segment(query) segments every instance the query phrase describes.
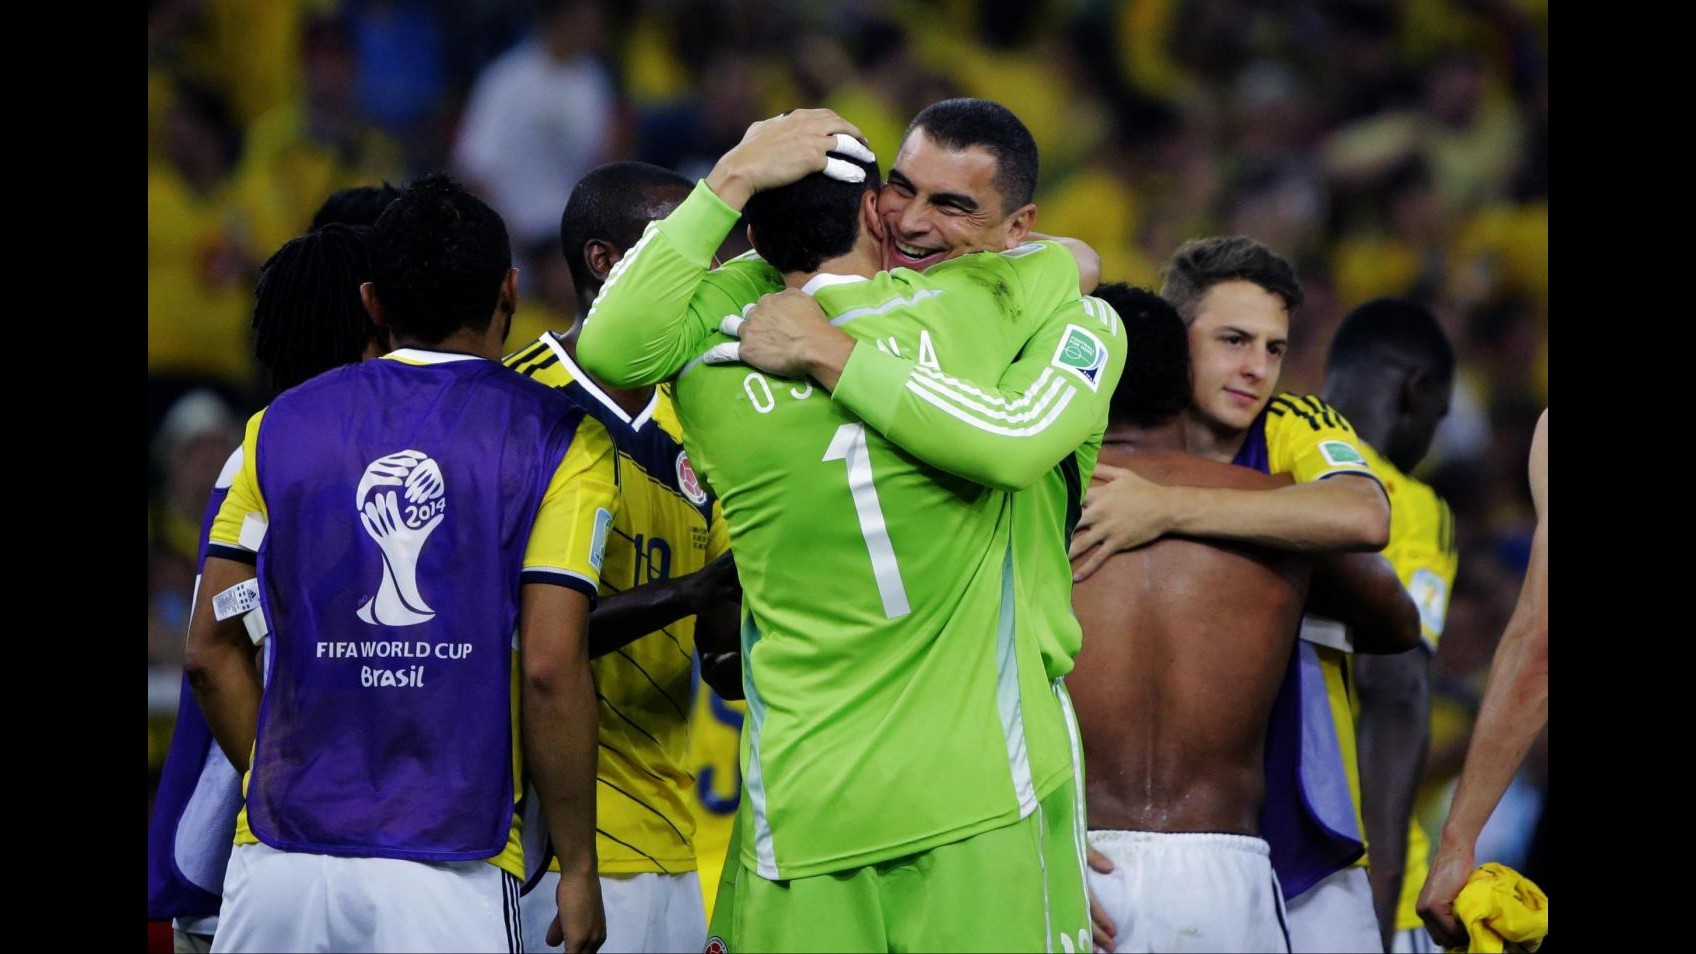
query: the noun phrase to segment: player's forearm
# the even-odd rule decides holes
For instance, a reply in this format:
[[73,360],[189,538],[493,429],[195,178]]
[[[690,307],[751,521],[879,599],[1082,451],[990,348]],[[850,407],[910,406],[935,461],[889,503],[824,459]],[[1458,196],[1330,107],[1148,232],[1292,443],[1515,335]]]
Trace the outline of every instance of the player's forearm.
[[601,597],[589,618],[589,657],[596,658],[608,654],[646,635],[695,613],[696,607],[685,577],[638,586],[621,593]]
[[525,764],[535,786],[562,871],[588,874],[596,869],[594,838],[598,715],[594,684],[586,660],[551,681],[525,680],[522,707]]
[[720,158],[704,181],[707,187],[728,207],[738,211],[742,210],[755,191],[746,171],[737,163],[734,155],[728,154]]
[[1287,552],[1380,551],[1387,541],[1389,511],[1380,489],[1367,478],[1346,475],[1267,491],[1180,487],[1169,488],[1168,532],[1181,535],[1238,541]]
[[584,638],[588,600],[582,594],[546,584],[526,584],[522,590],[520,626],[521,704],[521,737],[526,767],[535,788],[563,872],[584,873],[595,871],[594,825],[598,719],[597,701]]
[[1460,779],[1441,838],[1443,843],[1473,847],[1483,826],[1508,787],[1538,734],[1547,726],[1548,705],[1547,628],[1515,615],[1497,650]]
[[1388,561],[1380,553],[1327,553],[1316,558],[1308,605],[1309,611],[1338,620],[1349,627],[1356,652],[1362,654],[1399,654],[1412,649],[1420,643],[1420,622],[1418,609]]
[[1382,932],[1392,933],[1404,875],[1408,832],[1415,796],[1422,773],[1429,732],[1429,655],[1423,648],[1386,656],[1355,656],[1354,663],[1360,710],[1356,725],[1364,819],[1371,851],[1370,881]]
[[[987,384],[959,379],[880,350],[868,342],[856,343],[832,398],[895,444],[933,467],[999,490],[1018,491],[1034,485],[1103,425],[1105,405],[1098,395],[1110,392],[1116,381],[1104,381],[1100,392],[1090,392],[1063,375],[1033,376],[1029,365],[1015,365],[1000,382]],[[1046,366],[1046,355],[1034,364]],[[1027,389],[1034,379],[1039,387]]]
[[691,302],[719,247],[739,217],[702,183],[668,218],[650,225],[643,237],[614,267],[584,323],[578,342],[578,362],[590,373],[613,387],[648,386],[667,380],[698,354],[705,338],[691,312]]
[[210,557],[203,572],[191,621],[184,669],[195,697],[218,744],[234,767],[243,773],[247,769],[256,733],[258,710],[263,689],[253,645],[239,614],[219,622],[215,617],[213,597],[254,576],[253,568],[231,561]]
[[857,345],[853,338],[831,326],[831,334],[818,334],[809,345],[807,367],[808,375],[828,392],[832,393],[837,389],[842,375]]
[[741,614],[742,608],[739,599],[722,599],[711,605],[702,606],[697,615],[695,631],[695,641],[697,649],[701,654],[714,653],[734,653],[740,651]]
[[[220,747],[233,766],[240,772],[246,771],[256,735],[257,717],[262,686],[251,647],[221,645],[212,651],[190,654],[185,667],[194,695]],[[246,639],[244,631],[238,638]]]
[[1495,653],[1466,760],[1441,840],[1470,849],[1540,731],[1546,726],[1548,714],[1547,527],[1546,503],[1533,537],[1532,552],[1518,602]]

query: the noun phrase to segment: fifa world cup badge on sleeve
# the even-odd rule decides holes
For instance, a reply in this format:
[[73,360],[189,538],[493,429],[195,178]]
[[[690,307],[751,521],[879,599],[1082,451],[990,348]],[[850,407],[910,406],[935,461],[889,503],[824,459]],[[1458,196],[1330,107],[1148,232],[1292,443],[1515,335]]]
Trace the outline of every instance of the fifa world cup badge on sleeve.
[[1321,442],[1319,446],[1322,453],[1328,462],[1334,465],[1345,465],[1350,464],[1363,465],[1367,463],[1356,449],[1346,442],[1342,441],[1330,440]]
[[1100,376],[1107,364],[1108,350],[1095,334],[1077,325],[1069,324],[1051,362],[1053,366],[1068,371],[1082,379],[1093,391],[1098,389]]
[[613,514],[605,508],[596,508],[594,531],[591,539],[588,560],[591,566],[598,572],[602,570],[606,544],[608,534],[613,522]]
[[1432,635],[1440,636],[1444,625],[1448,600],[1447,586],[1439,575],[1424,567],[1414,573],[1407,586],[1408,593],[1419,610],[1423,628]]

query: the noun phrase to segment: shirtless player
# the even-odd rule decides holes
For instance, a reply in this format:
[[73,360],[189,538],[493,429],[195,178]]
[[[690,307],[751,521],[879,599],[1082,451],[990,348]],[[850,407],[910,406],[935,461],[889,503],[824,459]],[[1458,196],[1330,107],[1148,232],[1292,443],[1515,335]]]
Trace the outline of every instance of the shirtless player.
[[[1076,668],[1068,678],[1083,738],[1090,845],[1116,863],[1112,874],[1090,872],[1092,891],[1116,926],[1116,950],[1288,951],[1282,897],[1258,829],[1266,724],[1293,646],[1308,587],[1310,558],[1246,547],[1164,538],[1151,545],[1118,554],[1073,590],[1075,607],[1086,635]],[[1170,305],[1150,292],[1102,288],[1123,318],[1132,349],[1112,404],[1101,459],[1164,484],[1260,489],[1282,487],[1286,480],[1185,454],[1180,413],[1189,400],[1189,360],[1185,325]]]

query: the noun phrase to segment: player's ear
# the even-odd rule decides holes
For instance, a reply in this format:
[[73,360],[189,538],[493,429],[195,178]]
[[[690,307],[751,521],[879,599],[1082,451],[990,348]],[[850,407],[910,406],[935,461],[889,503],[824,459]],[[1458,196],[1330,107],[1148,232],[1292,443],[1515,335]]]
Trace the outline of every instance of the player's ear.
[[510,316],[515,311],[518,294],[518,280],[519,270],[515,267],[509,267],[500,287],[499,298],[499,306],[502,312]]
[[1003,250],[1009,250],[1024,244],[1036,221],[1037,209],[1035,203],[1027,203],[1009,217]]
[[613,267],[621,259],[623,252],[603,239],[591,239],[583,246],[582,253],[590,271],[600,283],[604,283]]
[[1404,377],[1398,390],[1398,412],[1405,414],[1415,413],[1422,409],[1428,398],[1431,383],[1427,374],[1421,370],[1412,370]]
[[867,189],[862,193],[861,210],[861,226],[873,239],[882,244],[886,236],[877,205],[879,189]]
[[367,281],[360,284],[360,294],[362,303],[372,322],[380,328],[387,328],[387,323],[382,306],[377,296],[372,282]]

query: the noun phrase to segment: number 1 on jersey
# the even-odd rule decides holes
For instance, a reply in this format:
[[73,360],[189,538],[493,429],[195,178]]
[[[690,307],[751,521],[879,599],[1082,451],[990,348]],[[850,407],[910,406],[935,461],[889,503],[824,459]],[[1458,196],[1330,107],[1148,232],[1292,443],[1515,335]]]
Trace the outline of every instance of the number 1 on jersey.
[[823,461],[845,460],[851,492],[863,537],[868,549],[878,589],[887,618],[895,618],[909,614],[910,608],[873,480],[864,424],[841,424],[824,456]]

